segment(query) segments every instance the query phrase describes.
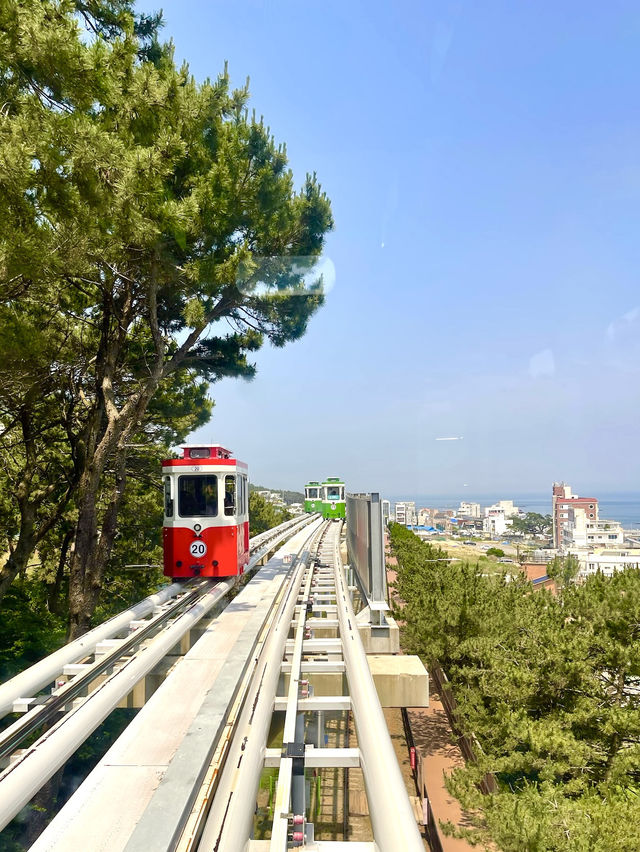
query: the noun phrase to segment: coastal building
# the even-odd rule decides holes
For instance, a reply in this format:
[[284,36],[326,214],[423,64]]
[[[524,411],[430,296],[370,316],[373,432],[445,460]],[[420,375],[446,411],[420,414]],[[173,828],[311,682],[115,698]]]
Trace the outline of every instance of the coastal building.
[[432,514],[432,525],[442,532],[451,532],[454,528],[457,529],[457,524],[452,523],[452,519],[454,518],[454,514],[453,510],[443,509],[445,510],[434,510]]
[[481,518],[481,507],[479,503],[461,501],[457,512],[458,516],[466,518]]
[[485,516],[483,520],[483,532],[492,537],[500,537],[504,535],[511,522],[508,522],[503,509],[491,507],[485,510]]
[[403,501],[395,503],[395,519],[396,523],[406,525],[412,525],[416,523],[416,516],[415,501]]
[[640,567],[640,548],[623,548],[619,549],[598,548],[588,551],[582,550],[571,553],[578,558],[580,566],[578,579],[585,579],[589,576],[595,574],[599,571],[606,576],[612,576],[615,572],[627,569]]
[[519,515],[519,508],[515,506],[512,500],[502,500],[484,509],[483,530],[487,535],[494,537],[499,537],[505,534],[511,525],[511,517]]
[[[560,548],[565,551],[577,548],[592,548],[598,546],[613,548],[624,546],[624,533],[622,524],[613,520],[595,520],[590,516],[594,513],[586,508],[569,504],[566,521],[561,528],[562,536]],[[564,521],[564,517],[559,520]]]
[[568,527],[570,521],[569,510],[577,508],[584,509],[588,521],[598,521],[598,499],[590,497],[580,497],[572,493],[571,487],[562,482],[554,482],[552,489],[552,506],[553,540],[554,547],[561,549],[564,541],[564,529]]
[[557,592],[555,581],[548,576],[547,571],[547,566],[545,562],[528,561],[521,564],[521,569],[526,579],[531,583],[534,590],[539,590],[545,588],[555,594]]
[[502,510],[506,518],[519,515],[520,511],[519,507],[515,506],[512,500],[501,500],[485,509],[485,518],[491,510]]

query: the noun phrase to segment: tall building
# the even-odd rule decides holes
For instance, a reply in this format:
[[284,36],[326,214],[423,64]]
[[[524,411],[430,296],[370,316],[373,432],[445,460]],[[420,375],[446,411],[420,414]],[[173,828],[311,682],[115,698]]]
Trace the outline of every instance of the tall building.
[[591,521],[598,521],[598,499],[591,497],[580,497],[572,493],[571,487],[562,482],[554,482],[552,489],[552,506],[553,540],[554,547],[562,548],[564,540],[564,529],[568,527],[570,522],[569,509],[574,508],[584,509],[586,520]]
[[386,499],[381,500],[382,510],[382,517],[384,526],[389,524],[390,518],[390,501]]
[[395,504],[395,519],[396,523],[406,525],[413,525],[416,521],[416,516],[415,501],[405,501],[403,502],[399,502]]
[[459,517],[480,518],[481,514],[481,507],[479,503],[461,501],[457,513]]

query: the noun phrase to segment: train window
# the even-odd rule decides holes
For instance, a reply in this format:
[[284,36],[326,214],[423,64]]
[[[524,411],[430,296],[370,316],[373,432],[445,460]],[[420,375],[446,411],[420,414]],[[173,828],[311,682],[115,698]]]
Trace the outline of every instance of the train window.
[[189,448],[189,457],[193,459],[201,459],[210,458],[211,454],[210,448]]
[[179,476],[179,513],[181,517],[196,517],[205,516],[212,517],[218,514],[218,498],[217,475],[196,475],[194,476]]
[[171,476],[164,476],[164,511],[165,517],[173,517],[173,501],[171,491]]
[[224,512],[225,515],[230,516],[235,514],[236,502],[236,478],[232,475],[227,475],[225,478]]
[[247,479],[246,475],[241,477],[242,487],[242,515],[247,515]]
[[341,490],[339,486],[335,485],[331,485],[327,487],[327,500],[340,500],[341,498],[340,494]]
[[317,488],[309,488],[308,491],[308,498],[311,499],[317,499],[319,495],[319,489]]

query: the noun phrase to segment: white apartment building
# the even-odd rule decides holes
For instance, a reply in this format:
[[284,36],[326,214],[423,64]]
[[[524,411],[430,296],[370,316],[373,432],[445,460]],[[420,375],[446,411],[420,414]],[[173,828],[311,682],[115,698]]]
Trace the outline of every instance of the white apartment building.
[[498,508],[492,507],[485,510],[485,516],[483,519],[483,532],[492,537],[499,537],[504,535],[511,522],[507,520],[504,510]]
[[467,502],[461,501],[456,515],[467,518],[481,518],[481,507],[479,503]]
[[612,576],[615,572],[627,569],[640,567],[640,548],[618,549],[606,549],[602,548],[594,551],[577,551],[571,553],[578,558],[580,565],[578,577],[583,579],[600,571],[605,576]]
[[395,519],[396,523],[406,525],[412,525],[416,523],[416,510],[414,501],[403,501],[395,504]]
[[485,518],[493,510],[502,510],[506,518],[509,518],[515,515],[519,515],[520,511],[518,507],[514,505],[513,500],[501,500],[484,510]]
[[592,519],[586,509],[581,507],[570,507],[567,511],[567,523],[561,530],[562,538],[561,545],[563,550],[571,550],[575,548],[589,549],[596,547],[622,547],[624,543],[624,533],[622,525],[618,521]]
[[421,508],[417,513],[417,521],[418,525],[426,526],[430,526],[432,521],[432,510],[425,508]]
[[484,509],[483,531],[490,536],[497,537],[503,536],[511,525],[511,517],[519,514],[519,508],[513,504],[513,500],[502,500]]

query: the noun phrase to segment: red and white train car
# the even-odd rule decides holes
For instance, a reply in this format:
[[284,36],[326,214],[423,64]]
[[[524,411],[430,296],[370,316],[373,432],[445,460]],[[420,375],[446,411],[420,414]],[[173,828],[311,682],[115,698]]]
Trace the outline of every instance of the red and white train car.
[[210,577],[227,577],[243,573],[249,561],[248,468],[246,464],[231,457],[231,452],[219,445],[199,446],[183,446],[183,458],[162,461],[164,491],[164,517],[163,528],[164,574],[173,578]]

